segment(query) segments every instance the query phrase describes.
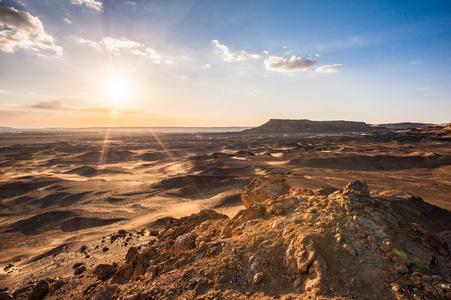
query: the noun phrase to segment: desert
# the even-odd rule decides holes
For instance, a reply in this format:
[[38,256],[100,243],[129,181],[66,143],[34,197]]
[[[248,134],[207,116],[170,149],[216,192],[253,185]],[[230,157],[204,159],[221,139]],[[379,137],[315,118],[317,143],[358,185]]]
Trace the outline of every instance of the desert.
[[308,297],[330,299],[445,299],[451,297],[451,269],[449,262],[451,247],[451,128],[449,124],[436,125],[422,124],[379,126],[356,123],[315,122],[303,120],[294,123],[301,127],[287,133],[284,126],[294,127],[290,121],[272,120],[260,127],[234,132],[163,133],[149,130],[110,130],[62,132],[9,132],[1,134],[0,231],[0,299],[303,299]]

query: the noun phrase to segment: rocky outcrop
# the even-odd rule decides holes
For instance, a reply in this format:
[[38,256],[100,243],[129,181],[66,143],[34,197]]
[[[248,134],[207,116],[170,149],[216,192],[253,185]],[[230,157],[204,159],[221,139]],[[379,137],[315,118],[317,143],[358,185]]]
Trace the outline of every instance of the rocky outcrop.
[[290,188],[282,177],[265,177],[251,181],[242,197],[248,205],[231,219],[212,210],[205,210],[193,215],[168,221],[166,228],[144,246],[130,248],[122,264],[100,265],[82,274],[91,274],[76,286],[68,281],[58,290],[40,283],[32,289],[35,295],[46,293],[48,298],[104,299],[300,299],[310,298],[335,299],[451,299],[451,254],[445,242],[438,236],[427,231],[419,224],[415,224],[396,212],[396,208],[389,199],[371,197],[367,183],[355,180],[341,190],[326,188],[315,190]]

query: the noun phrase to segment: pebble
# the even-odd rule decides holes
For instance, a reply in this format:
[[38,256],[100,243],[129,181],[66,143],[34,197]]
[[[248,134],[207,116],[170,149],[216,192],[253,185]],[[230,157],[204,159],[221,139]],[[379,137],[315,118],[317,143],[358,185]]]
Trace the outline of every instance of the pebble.
[[258,284],[262,281],[264,276],[263,273],[259,272],[260,273],[256,273],[253,278],[253,282],[254,284]]
[[343,247],[348,253],[349,254],[352,256],[356,256],[357,254],[356,250],[350,245],[348,244],[344,244]]

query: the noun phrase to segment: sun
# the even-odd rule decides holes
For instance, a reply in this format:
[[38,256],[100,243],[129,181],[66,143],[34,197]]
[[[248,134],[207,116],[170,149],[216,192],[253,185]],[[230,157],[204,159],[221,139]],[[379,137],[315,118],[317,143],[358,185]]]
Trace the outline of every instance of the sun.
[[106,86],[106,90],[108,98],[113,104],[114,105],[119,105],[123,104],[129,100],[131,96],[131,87],[129,83],[127,80],[121,79],[114,79],[107,82]]

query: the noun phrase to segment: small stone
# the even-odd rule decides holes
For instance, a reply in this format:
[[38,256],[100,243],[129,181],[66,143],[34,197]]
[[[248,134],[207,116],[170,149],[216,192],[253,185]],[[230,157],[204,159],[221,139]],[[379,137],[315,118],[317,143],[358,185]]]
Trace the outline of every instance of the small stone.
[[83,245],[81,246],[79,251],[82,253],[83,253],[87,250],[87,246],[85,245]]
[[443,277],[439,275],[432,275],[432,278],[435,280],[439,281],[443,281]]
[[133,279],[136,280],[138,280],[140,277],[146,273],[146,269],[145,269],[141,267],[137,267],[134,271],[133,275]]
[[339,233],[338,232],[335,236],[335,239],[338,244],[340,244],[342,241],[342,235]]
[[294,280],[293,286],[295,289],[299,288],[301,286],[302,282],[302,277],[300,276],[299,275],[295,281]]
[[344,244],[343,247],[348,253],[349,254],[352,256],[356,256],[357,254],[356,250],[350,245],[348,244]]
[[76,269],[83,265],[83,263],[79,262],[77,263],[76,263],[71,267],[74,269]]
[[49,285],[47,281],[43,280],[40,280],[33,289],[31,293],[28,298],[30,300],[37,300],[39,299],[45,294],[49,291]]
[[409,268],[404,264],[400,263],[396,263],[394,266],[395,269],[398,273],[405,274],[409,273]]
[[86,272],[86,266],[83,265],[79,267],[74,271],[74,275],[77,275],[83,273],[85,270]]
[[130,247],[126,255],[126,263],[128,263],[132,261],[139,253],[139,251],[137,247]]
[[432,281],[432,277],[427,275],[423,275],[422,277],[423,281],[427,282],[431,282]]
[[390,251],[394,248],[392,243],[388,241],[384,241],[383,243],[382,241],[381,247],[380,247],[383,252],[392,252]]
[[102,251],[105,252],[109,251],[109,248],[108,247],[104,247],[103,246]]
[[262,281],[264,276],[263,273],[259,272],[260,273],[256,273],[253,278],[253,284],[258,284]]

